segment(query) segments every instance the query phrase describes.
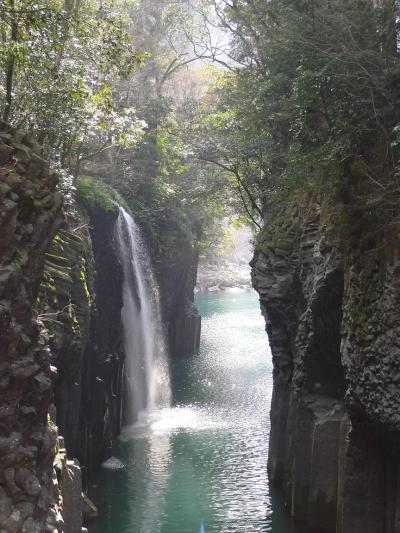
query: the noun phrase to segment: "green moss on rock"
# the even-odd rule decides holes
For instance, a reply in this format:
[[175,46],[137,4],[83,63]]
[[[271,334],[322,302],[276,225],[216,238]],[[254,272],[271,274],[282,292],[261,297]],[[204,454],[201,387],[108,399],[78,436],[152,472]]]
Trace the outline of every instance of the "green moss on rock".
[[115,211],[117,204],[122,206],[126,209],[129,210],[125,200],[118,192],[109,185],[103,182],[98,179],[86,176],[79,176],[76,180],[75,184],[77,189],[77,198],[88,211],[97,207],[100,207],[106,211],[111,212]]
[[257,248],[265,253],[272,250],[283,255],[288,255],[292,252],[294,243],[297,239],[300,226],[300,212],[296,205],[290,205],[280,206],[274,206],[270,211],[266,218],[264,226],[257,238]]
[[374,304],[379,297],[382,289],[379,277],[377,259],[374,254],[372,257],[365,261],[360,265],[358,265],[360,270],[353,269],[350,279],[351,293],[351,297],[345,306],[345,309],[351,322],[351,331],[357,341],[361,345],[369,343],[368,338],[370,319],[374,311]]

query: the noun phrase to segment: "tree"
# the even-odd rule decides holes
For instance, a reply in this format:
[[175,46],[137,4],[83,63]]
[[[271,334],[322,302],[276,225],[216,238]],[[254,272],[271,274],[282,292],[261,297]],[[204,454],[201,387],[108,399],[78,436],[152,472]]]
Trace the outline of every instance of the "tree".
[[249,191],[248,200],[253,212],[264,211],[270,202],[291,190],[312,193],[320,191],[334,195],[353,188],[355,182],[364,189],[363,202],[369,194],[373,198],[385,191],[390,195],[397,182],[400,88],[396,2],[334,0],[328,3],[322,0],[220,1],[211,0],[208,5],[217,12],[221,30],[230,31],[232,51],[243,66],[236,67],[224,76],[210,98],[216,101],[205,123],[208,136],[208,147],[204,147],[216,164],[223,165],[238,173]]
[[41,143],[45,145],[49,156],[71,171],[75,171],[81,157],[87,157],[91,152],[103,149],[113,144],[134,142],[142,126],[136,119],[133,109],[116,107],[111,83],[115,77],[129,77],[141,59],[139,55],[133,48],[132,40],[126,29],[126,15],[116,2],[57,0],[42,0],[38,2],[27,2],[23,0],[9,0],[0,4],[1,28],[0,61],[2,68],[0,79],[4,87],[2,107],[3,118],[16,126],[33,130]]

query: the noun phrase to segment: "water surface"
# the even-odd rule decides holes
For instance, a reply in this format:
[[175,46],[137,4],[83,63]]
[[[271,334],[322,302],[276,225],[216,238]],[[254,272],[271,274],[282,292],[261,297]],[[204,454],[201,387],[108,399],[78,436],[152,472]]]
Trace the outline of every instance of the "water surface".
[[207,533],[305,533],[291,525],[278,498],[269,491],[267,472],[267,460],[269,425],[269,411],[272,389],[272,372],[271,357],[257,298],[254,293],[198,295],[197,304],[203,318],[200,354],[190,359],[174,361],[171,365],[172,407],[142,415],[141,420],[133,427],[125,429],[115,454],[119,460],[109,463],[110,468],[103,468],[94,496],[101,512],[96,529],[100,533],[198,533],[203,519]]

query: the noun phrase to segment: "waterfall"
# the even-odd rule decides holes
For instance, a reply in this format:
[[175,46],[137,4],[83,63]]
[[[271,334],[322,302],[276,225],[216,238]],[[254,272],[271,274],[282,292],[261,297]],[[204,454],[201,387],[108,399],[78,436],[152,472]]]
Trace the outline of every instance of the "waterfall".
[[153,410],[158,407],[170,405],[170,389],[168,363],[163,328],[161,318],[158,287],[153,274],[150,258],[139,228],[133,219],[123,208],[119,206],[119,214],[116,226],[116,238],[119,256],[123,270],[123,305],[121,315],[123,328],[125,355],[125,368],[127,388],[125,416],[126,422],[131,423],[136,421],[140,412]]

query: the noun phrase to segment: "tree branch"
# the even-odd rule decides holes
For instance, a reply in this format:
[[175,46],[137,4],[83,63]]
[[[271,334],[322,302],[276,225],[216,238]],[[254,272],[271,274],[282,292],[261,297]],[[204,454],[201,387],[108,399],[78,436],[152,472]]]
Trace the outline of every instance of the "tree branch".
[[212,159],[202,157],[201,160],[214,164],[219,167],[231,173],[236,177],[239,187],[243,188],[247,195],[250,201],[253,211],[257,212],[262,219],[263,214],[247,185],[240,175],[238,171],[237,167],[230,167],[224,164]]

